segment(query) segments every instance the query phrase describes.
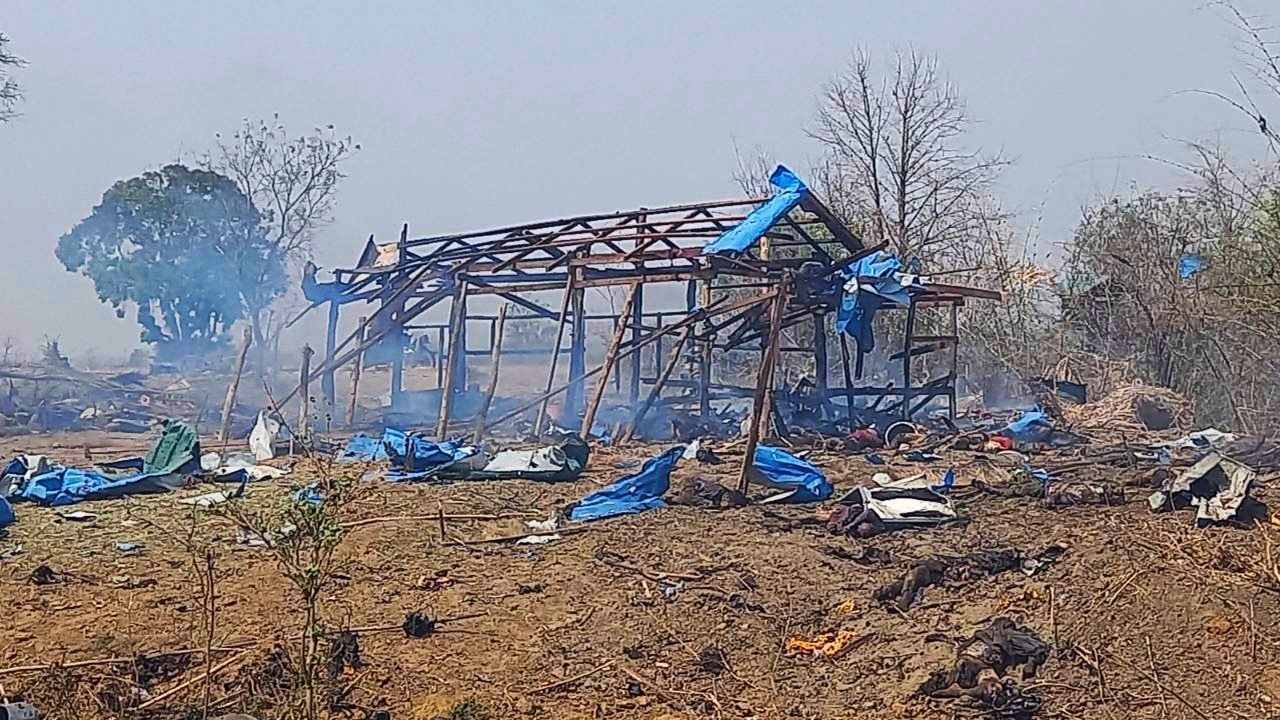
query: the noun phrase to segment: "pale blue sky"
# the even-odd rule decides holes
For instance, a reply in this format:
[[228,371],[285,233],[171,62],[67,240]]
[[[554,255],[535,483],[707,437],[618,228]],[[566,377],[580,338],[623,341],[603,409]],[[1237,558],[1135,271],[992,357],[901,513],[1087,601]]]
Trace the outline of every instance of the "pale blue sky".
[[817,149],[804,135],[820,87],[861,43],[882,54],[907,44],[938,55],[945,71],[965,92],[977,126],[972,142],[1016,157],[999,190],[1023,227],[1037,224],[1045,244],[1068,235],[1083,204],[1098,193],[1168,178],[1140,155],[1177,153],[1169,137],[1245,138],[1251,126],[1211,100],[1171,94],[1195,86],[1231,89],[1232,29],[1197,0],[942,1],[686,2],[189,2],[4,0],[0,28],[31,65],[18,75],[27,95],[21,119],[0,128],[0,336],[19,336],[29,348],[46,332],[74,351],[93,346],[111,354],[136,344],[137,326],[97,302],[89,280],[65,272],[52,255],[57,238],[90,210],[111,182],[207,147],[215,132],[234,130],[242,117],[269,117],[274,111],[296,129],[331,122],[364,144],[341,189],[335,220],[316,240],[321,265],[347,264],[371,231],[388,240],[407,219],[416,235],[470,229],[576,213],[732,196],[735,143],[748,152],[757,146],[802,172]]

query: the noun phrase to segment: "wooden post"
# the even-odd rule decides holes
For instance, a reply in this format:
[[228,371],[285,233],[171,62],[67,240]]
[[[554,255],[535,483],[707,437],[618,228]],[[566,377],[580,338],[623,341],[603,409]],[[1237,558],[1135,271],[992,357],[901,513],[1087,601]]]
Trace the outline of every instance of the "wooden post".
[[309,411],[310,401],[309,388],[311,359],[314,351],[308,344],[303,347],[300,374],[300,398],[298,422],[291,439],[291,455],[295,439],[304,442],[308,442],[309,432]]
[[505,302],[499,309],[497,318],[491,329],[491,353],[488,383],[483,400],[476,419],[476,427],[473,442],[478,444],[482,440],[489,409],[496,391],[499,378],[501,353],[506,320],[509,304]]
[[681,351],[692,330],[692,325],[684,329],[675,341],[670,359],[660,371],[655,380],[654,384],[643,402],[636,411],[630,424],[619,438],[619,442],[626,442],[632,438],[648,412],[659,397],[666,383],[679,363]]
[[[631,321],[631,344],[638,343],[642,333],[644,317],[643,309],[644,293],[644,288],[641,284],[636,286],[636,294]],[[642,367],[642,354],[638,353],[631,357],[629,380],[629,399],[632,404],[638,401],[640,395]]]
[[830,406],[828,395],[828,378],[829,366],[825,315],[816,315],[813,322],[815,370],[815,391],[819,398],[821,412],[824,418],[828,415]]
[[252,329],[247,327],[243,330],[243,336],[234,367],[232,378],[227,391],[222,408],[221,424],[218,435],[218,440],[224,447],[228,439],[229,424],[234,407],[239,384],[241,379],[249,348],[252,342]]
[[[630,287],[603,362],[603,375],[596,384],[593,394],[585,410],[580,435],[585,441],[590,435],[590,429],[607,386],[610,372],[615,365],[616,357],[627,327],[627,321],[631,314],[632,307],[636,299],[639,283],[633,283]],[[640,353],[634,353],[632,357],[638,357]]]
[[[393,409],[398,408],[403,389],[404,347],[403,342],[405,335],[402,325],[405,302],[405,296],[413,291],[402,287],[392,296],[398,298],[388,318],[395,338],[396,351],[391,361],[391,375],[390,402]],[[407,223],[403,223],[398,243],[398,261],[403,264],[407,258],[407,240],[408,230]],[[404,278],[404,273],[397,273],[393,277],[400,279]],[[407,283],[416,283],[411,278]]]
[[949,418],[954,420],[957,409],[957,395],[956,386],[958,371],[958,355],[959,345],[958,322],[958,306],[952,302],[950,309],[950,318],[951,350],[948,401],[948,408]]
[[[356,356],[354,360],[351,391],[346,414],[346,425],[350,427],[354,424],[356,411],[358,403],[359,387],[363,366],[364,351],[360,351]],[[362,316],[359,320],[361,329],[358,343],[363,344],[367,334],[366,324],[368,319]]]
[[762,351],[761,366],[753,399],[752,410],[744,452],[744,457],[738,480],[738,490],[744,494],[747,490],[754,465],[754,454],[760,439],[762,415],[768,395],[771,391],[774,370],[773,363],[780,340],[780,327],[786,302],[786,293],[787,289],[784,285],[772,302],[767,340]]
[[336,382],[334,362],[336,353],[337,332],[340,304],[335,300],[330,300],[329,303],[324,362],[324,370],[322,376],[322,392],[324,396],[328,413],[336,416]]
[[[570,308],[571,298],[574,285],[574,275],[570,273],[562,298],[562,302],[558,318],[556,339],[553,347],[547,381],[543,393],[550,393],[554,383],[561,348],[562,348],[566,318]],[[534,435],[540,435],[542,431],[547,412],[550,395],[546,395],[542,402],[534,426]]]
[[[710,325],[708,321],[703,328],[705,335],[699,349],[699,412],[701,417],[709,418],[711,414],[710,389],[712,378],[712,361],[713,339],[709,333]],[[711,302],[711,280],[703,280],[699,285],[699,306],[704,308],[709,306]]]
[[447,328],[437,328],[436,347],[436,355],[437,359],[436,366],[436,387],[441,389],[444,385],[445,358],[446,336]]
[[852,379],[850,355],[847,336],[844,332],[837,331],[839,335],[840,347],[842,359],[842,367],[844,383],[844,388],[847,410],[851,432],[855,429],[853,417],[854,403],[854,392]]
[[[585,288],[575,286],[572,292],[573,322],[571,338],[569,374],[571,384],[566,392],[563,421],[566,425],[575,418],[582,408],[584,392],[584,374],[586,366]],[[581,279],[582,268],[573,267],[571,273]]]
[[903,384],[901,392],[902,402],[901,412],[904,420],[910,420],[910,404],[912,397],[911,379],[912,349],[914,341],[914,332],[916,312],[916,303],[912,300],[908,306],[904,337],[903,368]]
[[467,285],[465,280],[458,278],[451,309],[448,353],[445,368],[444,382],[441,387],[441,399],[435,436],[441,441],[445,440],[452,407],[452,400],[455,393],[455,379],[460,364],[465,362],[463,349],[459,345],[465,322]]

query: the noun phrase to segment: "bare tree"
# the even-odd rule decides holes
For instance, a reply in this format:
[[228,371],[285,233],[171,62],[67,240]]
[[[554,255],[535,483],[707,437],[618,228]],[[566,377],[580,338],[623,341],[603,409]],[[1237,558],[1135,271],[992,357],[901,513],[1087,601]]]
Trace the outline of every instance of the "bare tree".
[[876,75],[870,55],[861,49],[855,52],[847,68],[824,87],[815,122],[808,133],[830,151],[823,173],[830,197],[845,195],[856,198],[845,205],[866,207],[871,216],[864,222],[873,241],[886,240],[898,254],[930,260],[943,258],[982,229],[991,207],[987,200],[994,180],[1007,162],[1004,157],[962,147],[971,123],[960,91],[940,74],[936,58],[913,50],[896,53],[891,73],[884,78]]
[[[316,230],[331,221],[338,183],[344,176],[340,166],[361,148],[349,137],[338,136],[332,125],[314,129],[310,135],[290,135],[276,115],[270,122],[245,120],[241,128],[227,138],[218,134],[214,151],[205,155],[203,163],[207,168],[231,178],[262,214],[271,251],[289,267],[296,267],[310,257],[311,242]],[[257,297],[249,293],[243,298],[259,350],[269,347],[268,329],[263,316],[273,297]],[[272,267],[272,263],[261,262],[261,258],[245,258],[246,272]],[[263,282],[256,286],[268,287],[269,283]]]
[[11,41],[9,37],[0,32],[0,122],[5,122],[17,117],[18,113],[15,107],[22,98],[21,88],[12,77],[13,70],[27,65],[25,60],[11,53],[7,48]]

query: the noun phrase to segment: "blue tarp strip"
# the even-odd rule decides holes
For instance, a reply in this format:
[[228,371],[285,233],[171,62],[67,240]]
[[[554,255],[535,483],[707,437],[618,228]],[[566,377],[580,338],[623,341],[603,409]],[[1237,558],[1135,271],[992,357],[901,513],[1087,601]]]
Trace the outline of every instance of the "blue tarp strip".
[[792,503],[807,503],[825,500],[831,496],[833,488],[822,472],[810,463],[779,448],[766,446],[758,446],[754,455],[754,465],[764,478],[766,485],[777,489],[796,491],[785,501]]
[[770,177],[770,182],[781,191],[755,209],[741,222],[728,230],[702,250],[704,255],[724,253],[738,254],[744,252],[756,243],[770,228],[799,204],[808,191],[804,183],[786,167],[779,165]]
[[17,497],[44,505],[59,506],[73,504],[81,501],[113,498],[134,494],[167,492],[181,485],[181,477],[170,473],[140,474],[118,477],[112,477],[96,471],[60,467],[32,478],[25,485]]
[[637,513],[665,506],[662,497],[669,487],[671,473],[684,451],[684,445],[670,449],[647,461],[639,472],[625,477],[608,486],[586,496],[569,510],[569,519],[575,521],[588,521],[625,514]]
[[1206,262],[1202,256],[1191,254],[1181,256],[1178,265],[1179,277],[1186,280],[1205,268]]

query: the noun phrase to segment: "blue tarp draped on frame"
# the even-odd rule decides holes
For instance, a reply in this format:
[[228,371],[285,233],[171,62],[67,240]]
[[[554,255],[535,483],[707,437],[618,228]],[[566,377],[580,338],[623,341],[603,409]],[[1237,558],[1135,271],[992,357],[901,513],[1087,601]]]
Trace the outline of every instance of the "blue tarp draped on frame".
[[900,258],[884,251],[879,251],[861,259],[843,271],[847,282],[837,317],[837,330],[856,338],[859,353],[866,353],[874,348],[873,321],[876,311],[887,302],[904,306],[910,304],[910,286],[903,286],[897,276],[904,269]]
[[753,245],[779,220],[784,217],[801,202],[808,190],[805,184],[797,176],[784,166],[779,165],[771,175],[770,182],[781,191],[755,209],[741,222],[728,230],[702,250],[704,255],[710,255],[724,253],[736,254],[744,252]]
[[585,521],[641,512],[666,506],[662,497],[669,487],[671,473],[684,451],[684,445],[670,449],[647,461],[639,472],[625,477],[606,487],[584,497],[569,510],[568,517],[574,521]]

